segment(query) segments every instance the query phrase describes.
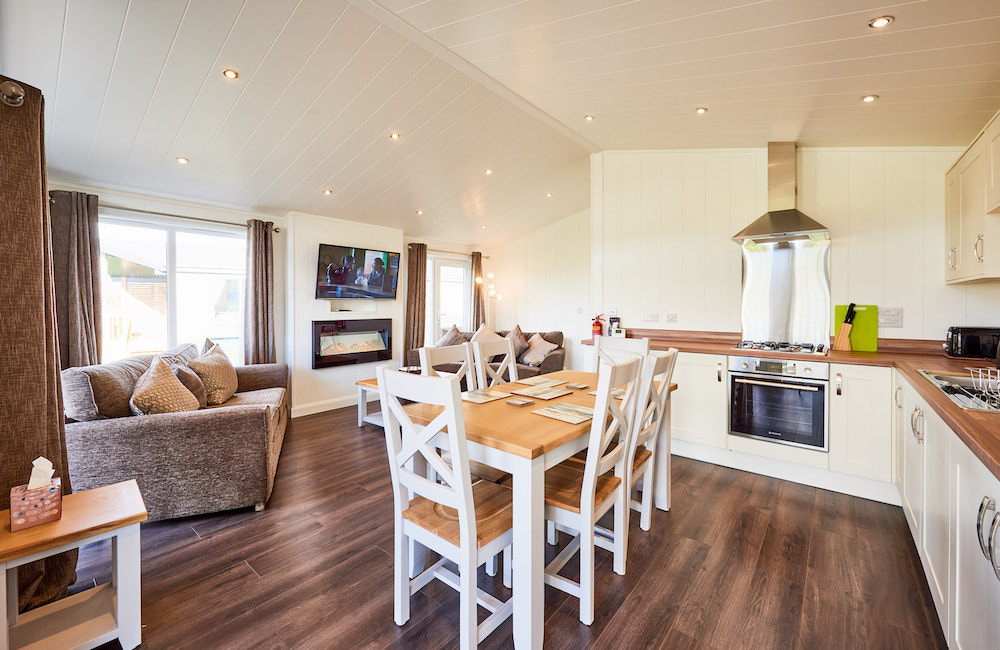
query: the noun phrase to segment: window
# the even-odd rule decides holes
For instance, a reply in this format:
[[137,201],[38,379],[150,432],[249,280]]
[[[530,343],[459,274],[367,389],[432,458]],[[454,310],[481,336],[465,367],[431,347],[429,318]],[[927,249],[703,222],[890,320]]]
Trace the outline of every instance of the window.
[[453,325],[464,331],[471,329],[471,296],[472,292],[471,259],[459,257],[432,256],[428,255],[427,270],[425,340],[430,345],[440,338],[442,330],[447,330]]
[[207,337],[218,343],[235,365],[243,362],[242,328],[243,296],[246,268],[246,233],[244,227],[208,224],[194,226],[181,219],[157,218],[140,220],[103,210],[99,220],[102,273],[103,362],[138,353],[157,353],[184,342],[200,344]]

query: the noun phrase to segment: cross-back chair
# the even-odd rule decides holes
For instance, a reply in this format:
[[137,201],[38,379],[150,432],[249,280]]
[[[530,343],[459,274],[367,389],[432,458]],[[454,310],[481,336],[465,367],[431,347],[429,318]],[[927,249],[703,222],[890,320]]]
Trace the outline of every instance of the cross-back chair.
[[[419,348],[419,355],[422,375],[429,376],[456,376],[465,380],[466,390],[475,390],[477,387],[471,343],[464,343],[452,346],[436,347],[425,347]],[[436,367],[450,363],[461,364],[455,373],[447,372]]]
[[[489,388],[507,382],[514,382],[518,380],[517,362],[512,339],[506,339],[494,341],[472,341],[478,385],[481,388]],[[496,363],[496,368],[491,362],[493,358],[502,355],[502,359]],[[507,379],[503,378],[506,372]]]

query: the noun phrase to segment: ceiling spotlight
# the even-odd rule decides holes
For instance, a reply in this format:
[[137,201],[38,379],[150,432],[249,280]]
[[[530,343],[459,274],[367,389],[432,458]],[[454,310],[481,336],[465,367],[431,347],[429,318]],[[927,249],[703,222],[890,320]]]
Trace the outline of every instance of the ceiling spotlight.
[[238,78],[239,74],[236,70],[232,69],[225,69],[222,74],[227,78],[231,80],[234,80]]
[[181,156],[177,156],[176,160],[178,164],[185,165],[189,163],[189,159],[188,158]]
[[333,192],[332,189],[324,189],[323,192],[324,195],[328,196],[332,195]]
[[546,199],[547,198],[551,198],[553,193],[549,192],[545,194]]
[[390,133],[389,138],[393,140],[399,140],[401,135],[397,132],[394,132]]
[[487,228],[486,224],[482,224],[481,227],[481,229],[485,229]]
[[419,217],[419,215],[423,215],[424,211],[422,209],[418,209],[417,211],[416,209],[416,213]]
[[491,175],[493,174],[493,170],[491,169],[485,169],[484,172],[485,175]]
[[704,107],[700,107],[696,108],[696,113],[699,114],[704,114],[708,112],[708,109]]
[[879,29],[887,26],[894,21],[894,16],[890,16],[881,16],[873,19],[868,22],[868,25],[872,28]]
[[870,95],[866,95],[861,97],[861,101],[865,102],[866,103],[871,103],[876,101],[880,97],[877,95],[872,95],[874,94]]
[[584,118],[587,121],[594,121],[595,117],[595,116],[588,114],[589,115],[585,115]]

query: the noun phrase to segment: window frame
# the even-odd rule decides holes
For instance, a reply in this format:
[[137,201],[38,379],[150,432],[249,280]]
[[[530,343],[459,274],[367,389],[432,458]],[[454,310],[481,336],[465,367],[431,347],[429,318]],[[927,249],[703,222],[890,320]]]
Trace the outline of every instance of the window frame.
[[427,257],[431,291],[427,297],[426,306],[430,314],[431,332],[425,332],[425,341],[431,342],[439,340],[442,327],[440,320],[440,270],[442,266],[449,266],[453,267],[462,266],[466,272],[463,293],[464,297],[463,324],[455,324],[465,330],[471,328],[472,314],[472,290],[473,282],[471,257],[462,255],[450,253],[428,253]]
[[[99,206],[98,213],[98,222],[108,224],[163,231],[166,235],[167,315],[167,350],[178,346],[178,322],[176,285],[177,262],[176,253],[176,236],[178,232],[228,237],[247,240],[247,229],[245,225],[203,221],[196,218],[185,218]],[[245,319],[245,303],[242,307],[241,320]],[[246,276],[246,268],[244,264],[244,279]]]

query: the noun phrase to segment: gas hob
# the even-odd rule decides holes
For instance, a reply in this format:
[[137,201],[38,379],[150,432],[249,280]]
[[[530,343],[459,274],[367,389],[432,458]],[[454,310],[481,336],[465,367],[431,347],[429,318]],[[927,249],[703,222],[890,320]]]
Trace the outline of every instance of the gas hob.
[[743,340],[732,349],[737,350],[756,350],[789,353],[824,355],[828,352],[822,344],[817,345],[810,343],[798,343],[766,341],[767,342]]

